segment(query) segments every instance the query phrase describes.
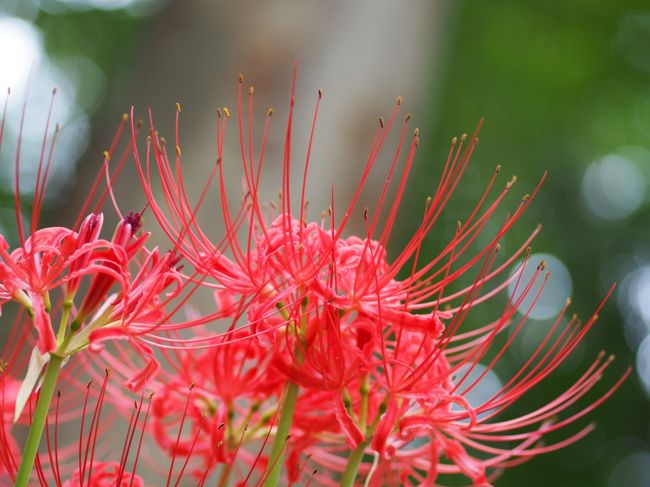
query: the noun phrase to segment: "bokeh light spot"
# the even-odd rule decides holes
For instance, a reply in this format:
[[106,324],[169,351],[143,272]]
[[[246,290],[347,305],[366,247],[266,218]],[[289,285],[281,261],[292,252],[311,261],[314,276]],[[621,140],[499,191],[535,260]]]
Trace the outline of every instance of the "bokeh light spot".
[[630,272],[623,280],[621,284],[621,289],[618,295],[618,305],[621,312],[625,318],[625,335],[629,345],[632,349],[636,349],[650,331],[650,265],[644,265]]
[[[529,311],[529,317],[538,320],[543,320],[556,316],[565,304],[572,291],[572,280],[569,272],[564,264],[555,256],[543,253],[531,255],[521,277],[518,288],[516,284],[517,279],[510,284],[508,290],[514,302],[519,299],[535,273],[540,262],[544,261],[547,265],[518,307],[518,311],[523,314]],[[534,307],[530,309],[544,281],[545,272],[550,272],[550,277]],[[520,264],[514,267],[514,272],[519,272]]]
[[635,163],[619,154],[610,154],[591,164],[587,169],[583,178],[581,188],[583,198],[588,208],[599,218],[611,220],[625,218],[637,210],[643,201],[645,195],[646,185],[644,178]]
[[7,16],[0,19],[0,93],[7,88],[20,93],[24,89],[30,75],[30,71],[37,68],[43,54],[40,32],[33,24],[17,18]]
[[642,384],[648,397],[650,397],[650,335],[648,335],[642,342],[637,352],[636,361],[636,369]]
[[646,452],[636,452],[626,457],[616,465],[611,474],[608,483],[608,487],[615,487],[650,486],[650,453]]
[[[456,383],[464,378],[465,374],[469,373],[460,386],[459,392],[465,398],[472,408],[477,408],[484,404],[497,394],[501,389],[503,384],[497,374],[491,369],[486,372],[486,366],[479,364],[465,364],[458,369],[454,375]],[[452,410],[459,411],[463,408],[457,405],[453,405]],[[489,414],[490,411],[485,411],[478,416],[480,417]],[[485,373],[475,386],[473,382],[480,378]]]

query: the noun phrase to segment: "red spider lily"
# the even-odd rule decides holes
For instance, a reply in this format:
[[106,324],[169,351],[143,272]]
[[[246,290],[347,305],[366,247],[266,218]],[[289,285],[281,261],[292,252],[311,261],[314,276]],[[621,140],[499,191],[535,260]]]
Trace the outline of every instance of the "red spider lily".
[[[251,444],[259,443],[271,421],[275,404],[285,381],[269,367],[270,356],[260,342],[249,334],[238,331],[230,336],[235,340],[222,346],[207,350],[181,351],[169,356],[173,369],[169,371],[163,370],[151,387],[157,391],[154,398],[151,423],[154,436],[161,447],[169,452],[182,457],[192,457],[194,474],[199,477],[216,466],[222,464],[222,479],[225,483],[231,465],[237,460],[250,468],[260,460],[246,448]],[[184,438],[179,438],[176,433],[182,420],[190,423],[190,430]],[[189,382],[193,384],[191,390],[191,400],[187,399]],[[194,439],[197,430],[203,433],[198,442]]]
[[[50,119],[48,115],[31,206],[30,236],[23,223],[20,192],[21,136],[17,139],[15,188],[16,222],[19,244],[11,251],[5,236],[0,236],[0,304],[13,301],[21,305],[27,312],[38,335],[37,346],[43,366],[47,362],[49,353],[63,358],[89,347],[99,351],[106,340],[127,339],[147,366],[128,381],[131,388],[139,389],[159,370],[151,348],[140,337],[145,336],[168,318],[165,307],[185,290],[183,277],[176,268],[179,260],[173,253],[145,247],[150,233],[139,231],[141,214],[128,212],[124,217],[116,205],[115,210],[120,218],[111,241],[100,238],[104,217],[99,211],[108,197],[115,201],[111,188],[131,152],[130,146],[124,150],[111,174],[109,165],[128,118],[125,114],[110,148],[104,155],[104,161],[76,222],[71,228],[61,227],[38,228],[59,127],[49,136]],[[35,370],[33,376],[25,381],[28,387],[33,386],[40,370]],[[0,147],[5,124],[6,103],[0,127]],[[100,182],[105,178],[107,187],[100,192]],[[53,94],[50,114],[55,99]]]
[[[563,325],[565,309],[525,365],[496,393],[479,404],[470,404],[467,397],[504,355],[527,320],[530,309],[521,310],[523,299],[542,283],[532,300],[536,302],[548,279],[542,262],[528,283],[521,279],[537,229],[512,253],[499,261],[500,241],[532,202],[542,182],[489,235],[486,229],[514,184],[515,178],[494,192],[499,166],[475,207],[460,221],[453,237],[432,261],[420,262],[421,250],[460,181],[478,142],[477,134],[453,139],[438,186],[427,200],[419,226],[397,255],[389,259],[386,249],[398,215],[419,140],[419,131],[408,137],[410,115],[405,118],[385,184],[373,209],[357,210],[362,191],[397,117],[400,99],[387,120],[381,119],[357,190],[343,213],[331,206],[319,223],[307,223],[306,182],[315,127],[322,95],[317,98],[297,212],[292,204],[290,174],[294,99],[292,90],[284,151],[282,189],[278,207],[271,217],[258,198],[271,112],[267,116],[258,153],[254,155],[252,134],[253,90],[249,90],[247,118],[240,77],[237,110],[244,188],[243,204],[232,209],[223,175],[225,129],[231,114],[227,107],[217,113],[217,160],[196,203],[191,200],[183,183],[177,106],[175,151],[171,161],[164,141],[151,125],[144,158],[136,152],[136,161],[150,209],[175,247],[218,294],[218,310],[197,320],[202,323],[226,316],[231,319],[230,331],[222,335],[196,333],[194,337],[156,336],[151,343],[166,348],[227,347],[254,336],[271,358],[249,366],[257,370],[267,367],[286,381],[276,424],[268,430],[275,443],[263,479],[269,486],[277,483],[279,465],[285,456],[289,482],[305,481],[306,462],[320,469],[314,478],[325,485],[353,485],[358,473],[371,485],[395,484],[432,485],[447,475],[460,475],[483,487],[502,469],[579,440],[592,429],[592,425],[544,445],[542,439],[574,423],[609,397],[629,373],[629,369],[612,387],[582,407],[575,406],[603,375],[611,361],[600,356],[571,387],[524,416],[508,417],[509,408],[550,375],[576,347],[596,321],[596,313],[583,324],[574,319]],[[216,176],[226,237],[214,243],[199,225],[197,214]],[[472,323],[472,310],[503,291],[510,284],[518,290],[492,322],[485,324]],[[363,215],[366,233],[358,238],[343,236],[354,214]],[[193,382],[218,397],[216,386],[200,371]],[[203,360],[191,353],[181,356],[186,370],[198,369]],[[163,199],[158,201],[152,189],[154,174],[160,179]],[[506,329],[513,330],[504,345],[495,339]],[[472,253],[480,235],[487,244]],[[376,460],[365,464],[366,454]],[[519,261],[515,273],[506,274]]]
[[[170,252],[161,255],[157,249],[147,250],[144,246],[148,233],[135,238],[131,223],[124,219],[118,225],[112,242],[97,238],[101,225],[101,216],[90,215],[83,223],[79,233],[63,228],[47,228],[39,230],[20,247],[5,257],[6,268],[3,283],[5,289],[12,289],[11,298],[23,305],[31,316],[39,337],[37,344],[40,354],[51,353],[66,357],[92,345],[96,351],[104,340],[129,338],[140,356],[150,365],[130,382],[134,388],[140,388],[157,369],[151,349],[145,344],[138,342],[138,337],[154,328],[167,315],[162,307],[182,289],[181,279],[175,268],[177,261]],[[74,309],[73,302],[83,277],[91,278],[79,308]],[[60,326],[56,337],[51,317],[57,309],[64,313],[61,317],[67,321]],[[60,292],[63,304],[53,309],[50,300],[50,292]],[[91,242],[84,240],[89,234],[84,232],[89,225],[93,227]],[[31,246],[31,240],[38,240],[38,245]],[[131,275],[135,263],[137,274]],[[117,286],[117,292],[110,293]]]
[[[49,115],[37,168],[29,228],[23,223],[20,177],[22,125],[16,143],[15,194],[17,246],[11,251],[5,236],[0,236],[0,304],[14,301],[26,311],[29,320],[17,320],[4,347],[6,371],[24,376],[12,407],[15,421],[20,417],[33,389],[40,391],[17,480],[17,485],[26,485],[46,418],[47,408],[53,397],[58,375],[70,357],[86,349],[102,351],[106,342],[111,342],[110,353],[95,354],[96,359],[82,360],[84,364],[119,362],[118,375],[125,377],[130,390],[141,390],[158,371],[159,365],[145,337],[171,317],[167,310],[175,299],[186,299],[193,291],[177,268],[179,261],[173,251],[165,252],[145,246],[150,233],[139,230],[141,214],[130,213],[123,216],[115,201],[112,188],[132,149],[127,145],[114,166],[110,164],[129,116],[124,116],[110,149],[104,153],[104,161],[76,222],[70,227],[38,227],[59,127],[49,136]],[[103,221],[100,211],[108,198],[112,199],[119,221],[111,240],[100,238]],[[36,347],[24,331],[31,326],[37,331]],[[0,145],[5,124],[6,101],[0,131]],[[31,358],[25,360],[24,348],[32,348]],[[119,342],[126,339],[132,347],[125,349]],[[107,181],[105,189],[99,189],[103,178]],[[8,343],[15,339],[16,345],[13,349]]]
[[49,314],[50,306],[48,292],[62,285],[62,274],[76,263],[80,252],[87,252],[83,249],[84,244],[77,233],[65,228],[54,227],[37,230],[23,245],[9,254],[7,251],[8,247],[3,237],[0,243],[0,255],[3,259],[2,268],[2,282],[5,293],[5,301],[13,300],[23,305],[34,318],[34,324],[39,336],[38,346],[41,353],[51,352],[56,349],[56,341]]

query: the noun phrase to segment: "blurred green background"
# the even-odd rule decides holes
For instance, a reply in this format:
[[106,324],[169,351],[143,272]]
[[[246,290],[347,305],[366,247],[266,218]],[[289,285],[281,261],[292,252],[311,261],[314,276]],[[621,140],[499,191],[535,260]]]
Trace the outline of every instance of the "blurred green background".
[[[534,390],[533,402],[567,386],[602,348],[618,356],[607,384],[629,364],[636,370],[612,400],[589,416],[599,428],[584,441],[560,452],[541,457],[503,474],[498,486],[650,486],[650,404],[650,211],[647,188],[650,181],[650,5],[645,1],[567,1],[415,2],[398,6],[383,2],[352,5],[342,1],[327,5],[291,2],[241,2],[235,6],[223,1],[89,0],[5,0],[0,3],[0,86],[13,86],[7,139],[15,141],[22,97],[30,93],[25,136],[26,161],[39,150],[43,119],[52,86],[58,86],[56,117],[63,125],[45,218],[65,215],[65,206],[78,202],[123,111],[133,104],[162,112],[168,125],[177,96],[183,100],[187,146],[196,160],[211,160],[213,107],[232,101],[235,74],[242,70],[263,89],[261,111],[266,100],[285,101],[292,58],[301,59],[301,86],[306,86],[308,103],[317,87],[323,87],[333,115],[324,114],[318,135],[335,154],[363,154],[377,110],[388,109],[390,100],[406,91],[408,110],[414,111],[422,131],[422,145],[414,171],[412,195],[405,204],[420,216],[422,202],[436,182],[452,136],[472,129],[481,116],[486,117],[479,147],[460,191],[448,212],[450,225],[474,203],[498,163],[503,164],[504,183],[512,173],[518,176],[517,196],[530,191],[546,170],[550,173],[537,200],[504,244],[520,242],[539,221],[545,228],[534,244],[535,254],[543,252],[554,274],[538,320],[531,320],[531,332],[519,338],[497,372],[510,373],[525,359],[550,313],[556,312],[569,294],[574,298],[573,310],[587,318],[615,281],[619,286],[578,355],[550,382]],[[12,229],[12,157],[5,151],[0,169],[0,227]],[[346,168],[328,160],[325,170],[341,178]],[[26,163],[23,178],[26,194],[34,169]],[[405,219],[400,227],[406,236],[417,221]]]

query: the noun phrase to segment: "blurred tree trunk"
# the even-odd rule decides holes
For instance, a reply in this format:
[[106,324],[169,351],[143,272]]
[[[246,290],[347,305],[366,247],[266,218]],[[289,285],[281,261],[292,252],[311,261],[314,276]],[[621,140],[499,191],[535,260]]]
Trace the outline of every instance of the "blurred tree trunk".
[[[173,139],[174,103],[179,100],[182,104],[181,141],[183,165],[191,193],[196,196],[216,156],[214,129],[216,108],[227,105],[235,113],[237,73],[245,74],[244,88],[255,84],[256,132],[258,141],[267,107],[276,107],[264,170],[265,198],[276,198],[280,185],[281,158],[293,60],[299,60],[299,69],[293,151],[294,187],[300,182],[313,110],[318,88],[324,89],[324,98],[317,128],[308,188],[312,219],[330,204],[330,181],[335,182],[337,206],[349,200],[368,153],[379,115],[387,116],[398,94],[405,98],[402,115],[414,110],[421,120],[428,116],[416,106],[422,96],[431,104],[431,83],[449,15],[443,1],[418,1],[405,4],[390,1],[330,2],[231,2],[205,0],[189,2],[173,2],[154,19],[152,29],[141,50],[137,73],[133,77],[131,98],[140,117],[144,118],[147,106],[153,109],[157,127],[169,140]],[[240,177],[236,122],[231,121],[226,147],[225,167],[231,180],[229,186],[237,189]],[[140,193],[129,188],[120,200],[124,208],[143,206]],[[381,189],[386,172],[379,167],[369,185],[375,193]],[[388,166],[392,144],[378,165]]]

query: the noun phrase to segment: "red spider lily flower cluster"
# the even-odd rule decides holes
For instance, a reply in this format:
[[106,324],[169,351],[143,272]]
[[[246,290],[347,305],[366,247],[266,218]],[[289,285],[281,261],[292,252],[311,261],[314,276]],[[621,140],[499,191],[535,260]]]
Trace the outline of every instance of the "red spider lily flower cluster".
[[[438,485],[453,477],[463,477],[478,487],[490,485],[499,472],[542,453],[557,450],[586,436],[593,424],[559,435],[608,398],[629,374],[629,370],[594,398],[581,401],[608,369],[612,359],[601,353],[569,388],[522,415],[509,414],[512,404],[525,402],[536,385],[548,378],[579,344],[596,321],[598,310],[585,322],[566,317],[569,300],[533,354],[500,389],[477,404],[468,397],[504,357],[549,280],[543,263],[530,262],[530,245],[539,227],[510,254],[501,257],[500,242],[532,202],[542,183],[488,233],[514,182],[514,178],[498,188],[499,166],[478,201],[434,259],[422,263],[421,252],[458,185],[478,142],[477,133],[453,139],[438,185],[426,201],[414,234],[393,256],[388,250],[419,141],[419,130],[410,131],[410,114],[404,118],[385,182],[373,207],[361,209],[362,193],[398,119],[400,99],[387,119],[380,119],[358,187],[343,211],[331,204],[317,221],[309,222],[305,189],[322,93],[316,101],[299,198],[292,199],[291,168],[295,78],[294,74],[282,165],[282,188],[277,206],[262,203],[260,193],[272,109],[268,112],[258,151],[254,150],[252,87],[246,97],[240,76],[235,118],[227,107],[217,112],[217,160],[197,198],[188,194],[183,178],[178,105],[174,151],[155,129],[151,113],[144,152],[133,117],[125,117],[88,198],[78,222],[71,227],[37,228],[50,161],[45,144],[38,171],[29,238],[22,227],[18,177],[15,184],[19,245],[13,250],[2,240],[0,299],[18,303],[28,314],[13,327],[33,326],[36,337],[16,331],[14,350],[32,350],[31,355],[7,352],[2,374],[2,471],[7,479],[33,478],[47,486],[49,473],[56,485],[144,485],[135,469],[145,464],[155,472],[158,460],[141,459],[143,437],[170,456],[167,484],[188,475],[201,485],[213,477],[219,486],[256,484],[383,485]],[[76,375],[78,370],[104,385],[97,395],[98,412],[107,400],[115,421],[130,417],[121,449],[111,451],[108,429],[99,427],[99,414],[93,414],[88,440],[79,439],[76,465],[63,468],[75,448],[50,441],[51,424],[57,425],[60,396],[50,405],[57,379],[63,395],[85,397],[83,406],[71,407],[70,418],[87,422],[89,390]],[[150,247],[139,213],[121,214],[112,190],[117,175],[132,156],[141,181],[148,210],[169,243],[169,253]],[[232,117],[238,124],[244,196],[234,204],[223,174],[225,129]],[[224,237],[212,240],[197,217],[214,183],[217,187]],[[488,322],[476,322],[472,310],[505,293],[507,286],[516,289]],[[102,206],[110,198],[120,219],[111,240],[101,240]],[[212,295],[212,311],[198,316],[188,301],[203,289]],[[31,427],[22,463],[12,431],[21,424]],[[112,166],[117,140],[130,119],[131,141]],[[37,453],[40,436],[32,433],[39,421],[45,424],[47,448]],[[34,474],[21,472],[30,448],[37,462]],[[364,224],[362,235],[348,235],[353,218]],[[127,383],[101,378],[107,366]],[[528,266],[536,267],[531,279],[523,278]]]
[[[4,236],[0,236],[1,302],[13,301],[19,303],[31,318],[38,337],[35,350],[41,356],[48,354],[64,359],[88,347],[101,347],[101,343],[110,338],[127,338],[147,364],[144,370],[136,374],[129,385],[138,390],[158,368],[151,349],[139,337],[157,326],[165,314],[164,305],[182,291],[182,278],[176,269],[177,260],[171,252],[161,253],[158,248],[146,248],[149,232],[139,233],[141,215],[137,213],[119,214],[119,221],[110,240],[100,238],[104,216],[97,212],[111,190],[110,186],[100,195],[93,211],[82,219],[83,211],[72,228],[60,227],[38,228],[58,127],[47,151],[48,131],[47,125],[34,189],[30,235],[26,237],[21,211],[19,170],[20,156],[20,138],[16,158],[15,199],[18,246],[11,250]],[[101,172],[83,208],[85,213],[96,192]],[[110,154],[107,150],[103,171],[107,171]],[[118,133],[122,131],[127,121],[126,116]],[[60,318],[58,329],[53,318]]]

